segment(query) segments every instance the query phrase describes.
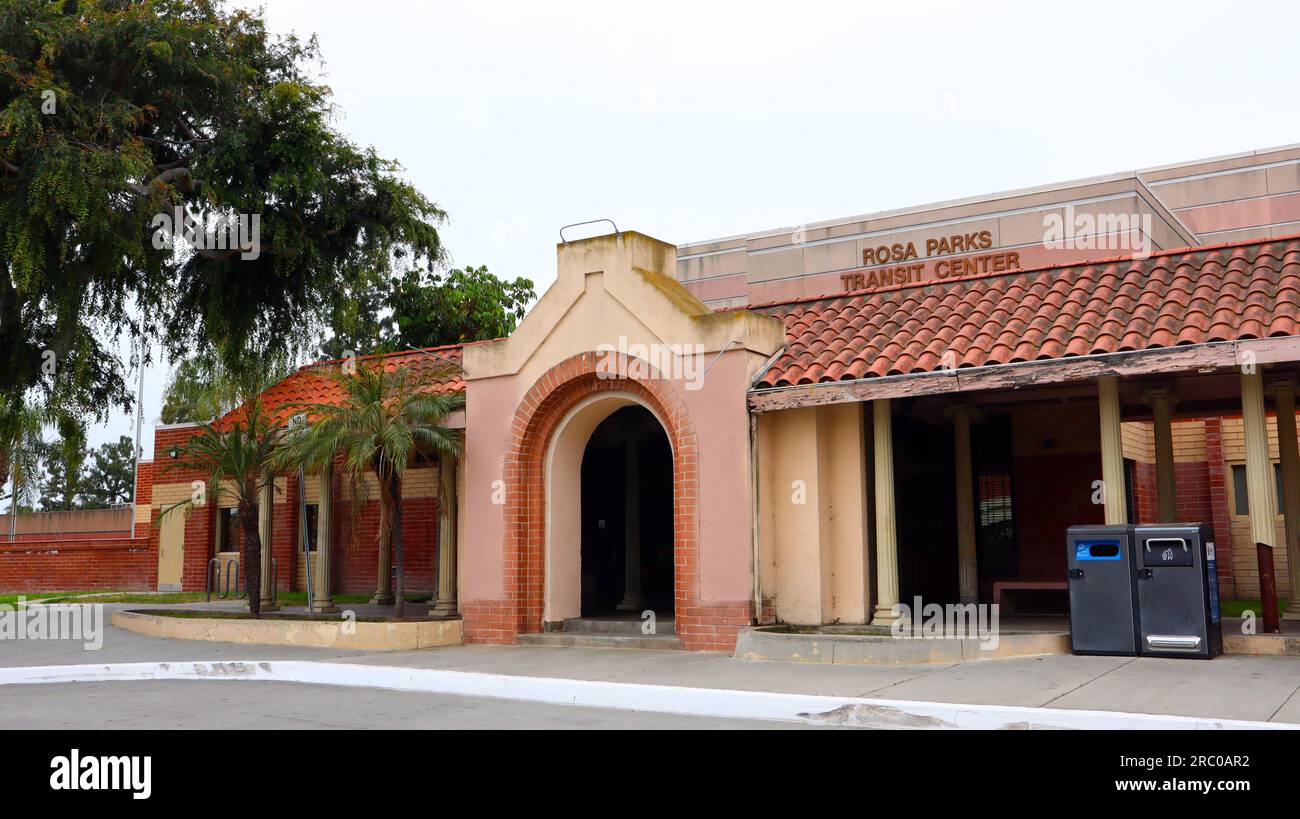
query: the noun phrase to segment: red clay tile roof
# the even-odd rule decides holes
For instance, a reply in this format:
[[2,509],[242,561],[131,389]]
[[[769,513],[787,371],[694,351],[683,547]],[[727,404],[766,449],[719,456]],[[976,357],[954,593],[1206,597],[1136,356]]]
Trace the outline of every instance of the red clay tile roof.
[[[262,393],[263,405],[275,424],[280,425],[299,412],[301,405],[311,403],[334,403],[342,397],[342,388],[328,373],[337,371],[341,361],[333,360],[306,365]],[[382,355],[357,357],[357,366],[372,366],[379,361],[390,373],[402,365],[417,373],[451,368],[450,377],[440,382],[437,392],[457,392],[466,389],[461,365],[463,345],[458,344]],[[225,417],[230,418],[241,412],[241,407]]]
[[758,388],[802,385],[940,370],[949,351],[949,365],[961,368],[1235,340],[1300,334],[1300,237],[1260,242],[1186,249],[1158,254],[1144,260],[1129,258],[1053,267],[943,283],[928,283],[754,308],[784,320],[787,346],[754,386]]

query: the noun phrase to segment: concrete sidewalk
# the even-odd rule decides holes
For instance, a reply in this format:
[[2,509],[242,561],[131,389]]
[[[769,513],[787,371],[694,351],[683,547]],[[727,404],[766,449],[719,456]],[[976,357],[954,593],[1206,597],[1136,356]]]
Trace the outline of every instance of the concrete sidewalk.
[[683,652],[571,648],[468,646],[408,652],[375,653],[155,639],[106,626],[103,648],[85,652],[78,643],[54,641],[11,641],[0,644],[0,666],[8,667],[156,661],[265,660],[310,660],[540,677],[723,689],[984,705],[1007,705],[1300,723],[1300,657],[1222,656],[1212,661],[1062,656],[977,661],[945,665],[889,667],[741,661],[724,655]]

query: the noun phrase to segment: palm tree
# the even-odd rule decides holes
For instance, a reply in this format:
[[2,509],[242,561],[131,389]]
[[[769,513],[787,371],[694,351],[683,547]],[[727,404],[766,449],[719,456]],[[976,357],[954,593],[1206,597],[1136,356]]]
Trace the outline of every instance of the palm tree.
[[344,392],[338,403],[316,403],[296,405],[307,413],[309,424],[293,435],[286,437],[273,461],[278,470],[294,465],[315,468],[341,454],[341,467],[363,494],[366,473],[374,474],[379,490],[381,521],[378,544],[382,552],[389,539],[396,568],[395,597],[395,617],[403,618],[405,601],[404,560],[402,528],[402,483],[405,472],[417,452],[455,457],[460,449],[458,434],[442,425],[448,415],[464,406],[464,394],[437,391],[447,372],[443,369],[413,369],[402,365],[390,370],[381,361],[358,366],[353,376],[340,371],[329,373]]
[[[275,450],[280,430],[271,424],[260,399],[254,399],[241,410],[223,420],[202,424],[198,433],[176,449],[175,458],[165,469],[198,470],[206,476],[207,496],[215,498],[223,483],[229,482],[233,488],[243,535],[243,563],[250,616],[260,618],[261,542],[258,521],[258,506],[261,493],[272,483],[271,456]],[[191,509],[197,500],[192,498],[168,507],[162,514],[168,514],[182,507]]]
[[40,453],[45,446],[43,435],[44,417],[39,409],[28,403],[0,410],[0,488],[7,480],[10,484],[9,525],[9,534],[12,539],[18,510],[21,505],[33,506],[40,475]]

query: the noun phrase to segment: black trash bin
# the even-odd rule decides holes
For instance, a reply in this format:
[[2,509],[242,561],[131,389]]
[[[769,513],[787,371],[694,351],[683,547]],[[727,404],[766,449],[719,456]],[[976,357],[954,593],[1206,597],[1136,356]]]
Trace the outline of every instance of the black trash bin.
[[1067,532],[1068,579],[1072,651],[1076,654],[1136,655],[1138,648],[1133,526],[1127,525],[1082,525],[1069,528]]
[[1213,529],[1207,524],[1153,524],[1137,526],[1135,532],[1137,563],[1137,593],[1140,653],[1145,656],[1186,657],[1209,659],[1223,652]]

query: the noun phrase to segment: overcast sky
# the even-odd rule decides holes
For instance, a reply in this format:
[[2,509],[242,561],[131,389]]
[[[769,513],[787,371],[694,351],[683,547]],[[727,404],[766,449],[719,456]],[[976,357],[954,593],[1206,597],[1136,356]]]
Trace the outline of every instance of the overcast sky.
[[[416,0],[269,0],[262,4],[272,31],[318,36],[345,134],[402,162],[411,181],[452,216],[443,234],[457,265],[485,264],[498,275],[532,277],[541,292],[553,279],[557,231],[564,224],[602,217],[670,242],[681,243],[952,198],[1300,142],[1295,33],[1300,26],[1300,3],[1106,2],[1058,3],[794,2],[430,2]],[[150,452],[166,369],[146,372],[145,447]],[[90,435],[94,443],[133,432],[134,420],[122,414]]]

